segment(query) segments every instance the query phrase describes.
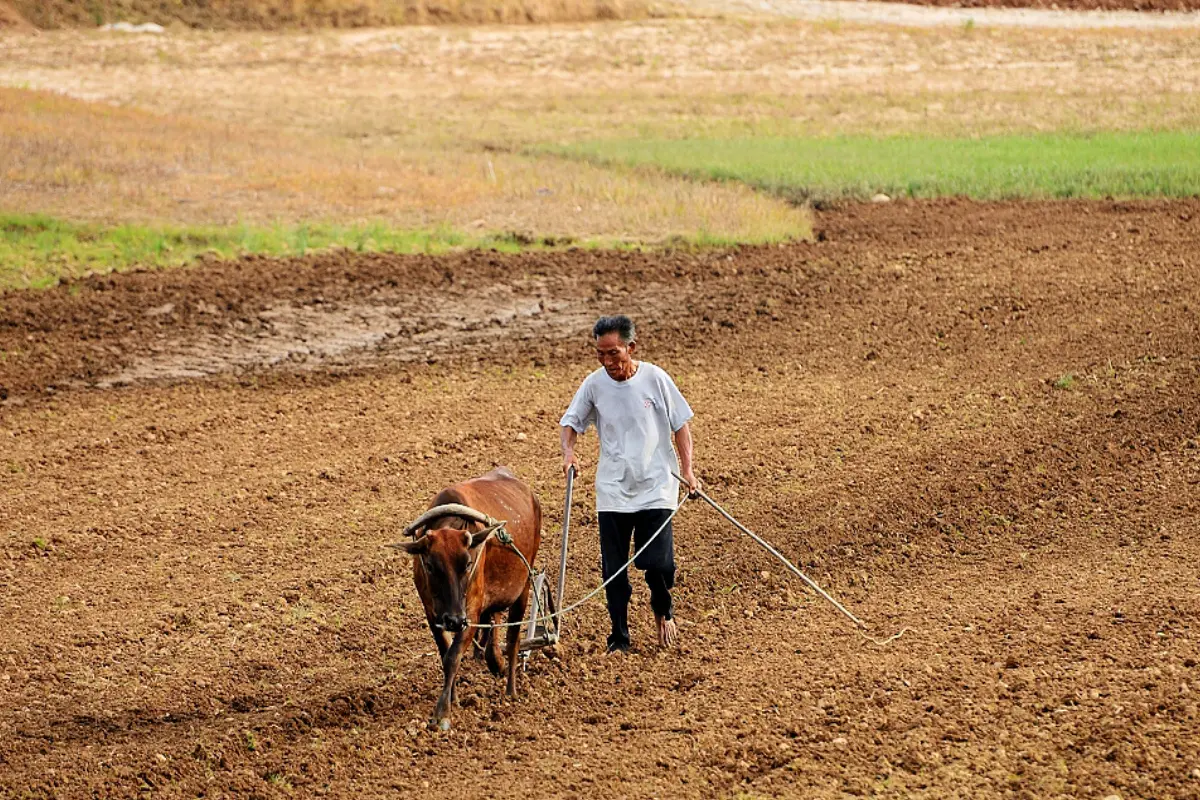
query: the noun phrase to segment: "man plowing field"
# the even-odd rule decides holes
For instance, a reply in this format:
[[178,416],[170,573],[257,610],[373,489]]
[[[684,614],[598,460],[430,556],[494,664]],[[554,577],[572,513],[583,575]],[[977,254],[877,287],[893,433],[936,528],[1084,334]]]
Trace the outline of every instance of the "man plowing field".
[[654,364],[635,360],[636,344],[634,323],[626,316],[601,317],[592,328],[597,357],[602,366],[583,381],[560,422],[564,472],[578,468],[575,450],[576,438],[594,424],[599,434],[600,453],[596,471],[596,503],[599,525],[603,577],[608,583],[605,590],[613,630],[607,639],[609,652],[629,650],[628,606],[633,591],[624,567],[629,558],[631,535],[636,549],[640,548],[658,532],[657,538],[633,562],[646,573],[660,646],[672,646],[678,638],[671,597],[676,571],[670,518],[677,505],[677,483],[672,474],[677,464],[691,492],[700,489],[692,467],[693,445],[689,425],[693,412],[669,375]]

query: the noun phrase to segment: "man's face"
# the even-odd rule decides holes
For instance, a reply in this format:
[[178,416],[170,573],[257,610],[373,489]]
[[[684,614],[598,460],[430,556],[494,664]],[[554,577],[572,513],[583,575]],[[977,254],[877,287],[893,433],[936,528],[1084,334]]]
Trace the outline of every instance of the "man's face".
[[605,369],[609,376],[615,380],[625,380],[632,376],[633,370],[633,356],[636,346],[635,342],[624,343],[618,332],[609,332],[596,339],[595,343],[598,360]]

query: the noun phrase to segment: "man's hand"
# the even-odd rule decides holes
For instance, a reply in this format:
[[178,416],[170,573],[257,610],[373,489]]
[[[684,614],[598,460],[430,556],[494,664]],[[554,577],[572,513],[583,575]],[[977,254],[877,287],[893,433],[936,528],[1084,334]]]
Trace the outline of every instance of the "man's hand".
[[564,475],[567,475],[570,469],[574,467],[578,475],[579,469],[574,450],[575,444],[579,434],[573,429],[568,426],[562,426],[560,437],[561,443]]
[[683,472],[682,476],[688,488],[689,493],[689,497],[694,499],[698,497],[698,493],[702,487],[698,478],[694,475],[694,471],[689,468]]
[[699,480],[695,477],[692,464],[693,458],[693,442],[690,430],[690,423],[685,423],[675,434],[675,444],[679,459],[682,476],[688,487],[689,497],[695,499],[701,487]]

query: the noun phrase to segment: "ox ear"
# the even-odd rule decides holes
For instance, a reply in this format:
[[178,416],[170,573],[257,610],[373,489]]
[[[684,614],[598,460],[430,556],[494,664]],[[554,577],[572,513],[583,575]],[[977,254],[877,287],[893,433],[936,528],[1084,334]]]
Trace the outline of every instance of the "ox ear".
[[427,536],[423,536],[411,542],[400,542],[390,545],[391,548],[402,550],[413,556],[422,555],[429,551],[430,543]]
[[494,528],[485,528],[484,530],[476,532],[470,535],[469,540],[469,548],[473,549],[484,543],[490,535],[494,532]]

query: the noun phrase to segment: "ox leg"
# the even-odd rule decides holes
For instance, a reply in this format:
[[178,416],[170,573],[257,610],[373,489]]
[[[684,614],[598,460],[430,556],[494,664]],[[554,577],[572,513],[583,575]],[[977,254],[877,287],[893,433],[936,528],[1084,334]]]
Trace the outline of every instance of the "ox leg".
[[450,639],[447,632],[436,626],[433,620],[428,619],[429,626],[439,653],[439,657],[444,660],[446,653],[450,646]]
[[[500,642],[499,629],[491,629],[488,631],[491,635],[484,654],[488,668],[492,675],[499,676],[503,674],[503,668],[500,659]],[[494,621],[496,617],[495,613],[487,614],[487,621],[490,623]]]
[[[491,646],[492,641],[494,638],[494,630],[481,627],[477,632],[473,642],[473,655],[476,660],[480,660],[485,658]],[[493,620],[493,615],[486,613],[480,616],[480,622],[484,624],[491,624]]]
[[[517,697],[516,675],[517,671],[517,658],[521,637],[521,626],[508,627],[507,650],[507,688],[506,692],[509,697]],[[528,602],[530,586],[527,582],[526,586],[519,597],[510,608],[507,617],[509,621],[519,621],[524,619]]]
[[433,723],[440,729],[444,731],[450,728],[449,710],[453,699],[453,691],[465,645],[473,638],[475,628],[469,628],[457,633],[442,660],[445,681],[442,693],[435,708]]
[[443,668],[445,673],[445,661],[447,653],[451,646],[451,637],[449,633],[439,627],[435,626],[434,622],[430,619],[429,623],[431,631],[439,653],[439,659],[443,664]]

